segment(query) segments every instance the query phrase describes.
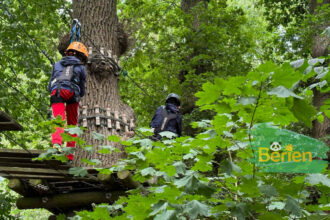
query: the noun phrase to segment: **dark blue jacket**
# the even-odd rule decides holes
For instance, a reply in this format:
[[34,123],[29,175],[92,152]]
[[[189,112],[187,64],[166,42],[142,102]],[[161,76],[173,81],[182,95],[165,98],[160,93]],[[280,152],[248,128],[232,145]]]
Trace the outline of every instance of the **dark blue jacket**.
[[[182,134],[182,117],[179,113],[179,111],[178,107],[173,104],[169,103],[167,103],[165,107],[167,111],[172,113],[177,114],[177,118],[175,119],[170,120],[164,130],[167,131],[169,131],[175,133],[179,136],[183,135]],[[160,127],[163,121],[162,112],[162,111],[164,108],[163,106],[161,106],[157,108],[156,112],[153,117],[151,122],[151,126],[152,128],[156,128]]]
[[85,94],[85,86],[86,74],[86,70],[84,66],[79,59],[74,56],[68,56],[64,57],[58,62],[54,64],[52,75],[49,82],[48,89],[50,93],[54,90],[57,89],[57,85],[55,82],[54,85],[51,84],[54,79],[58,77],[59,77],[63,70],[66,66],[75,65],[73,70],[75,74],[79,77],[79,84],[76,84],[72,82],[68,81],[63,81],[61,84],[61,88],[70,90],[74,92],[82,98]]

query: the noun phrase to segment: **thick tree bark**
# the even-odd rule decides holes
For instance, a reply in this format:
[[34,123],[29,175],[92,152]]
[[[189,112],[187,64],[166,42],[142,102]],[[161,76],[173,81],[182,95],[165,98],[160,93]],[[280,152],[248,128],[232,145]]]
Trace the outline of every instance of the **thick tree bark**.
[[[313,41],[312,50],[312,57],[324,56],[328,55],[328,48],[330,41],[329,36],[325,35],[324,36],[320,35],[320,31],[324,30],[328,25],[329,27],[329,22],[323,24],[319,24],[315,29],[316,34],[312,37]],[[321,138],[325,136],[330,134],[330,119],[323,114],[324,118],[323,124],[317,121],[318,120],[313,121],[312,135],[316,138]],[[324,101],[330,98],[330,92],[324,93],[319,92],[318,90],[314,89],[313,103],[315,107],[319,110],[319,108],[323,105]],[[323,4],[329,4],[330,0],[324,0],[323,3],[318,3],[318,0],[310,0],[310,14],[314,14],[318,13],[317,8]],[[330,146],[330,141],[329,139],[325,141],[327,145]]]
[[[104,54],[108,56],[107,52],[111,51],[113,58],[118,57],[123,53],[123,49],[121,45],[125,37],[120,28],[116,11],[117,0],[100,0],[96,1],[80,0],[73,0],[73,17],[78,19],[82,25],[82,41],[88,48],[93,47],[93,54],[97,54],[99,58],[105,58],[100,53],[100,48],[104,48]],[[92,60],[92,62],[87,68],[86,94],[81,101],[81,105],[93,110],[97,106],[103,109],[110,108],[110,112],[119,112],[119,116],[124,116],[129,120],[134,118],[134,112],[129,106],[123,103],[120,99],[118,87],[119,78],[107,60],[101,59],[96,60]],[[93,132],[104,134],[106,137],[115,134],[119,136],[123,139],[127,139],[131,135],[123,128],[119,130],[114,128],[110,129],[103,125],[96,125],[95,119],[88,119],[88,130],[82,137],[88,144],[94,146],[95,152],[91,154],[83,150],[78,148],[75,153],[75,158],[74,165],[81,166],[81,158],[94,159],[98,159],[103,163],[99,166],[108,167],[117,163],[119,159],[124,157],[123,148],[121,145],[112,143],[108,141],[103,142],[93,139]],[[96,153],[100,145],[111,145],[120,149],[122,153],[102,154]],[[96,114],[88,110],[86,115]],[[106,113],[99,112],[101,115]]]

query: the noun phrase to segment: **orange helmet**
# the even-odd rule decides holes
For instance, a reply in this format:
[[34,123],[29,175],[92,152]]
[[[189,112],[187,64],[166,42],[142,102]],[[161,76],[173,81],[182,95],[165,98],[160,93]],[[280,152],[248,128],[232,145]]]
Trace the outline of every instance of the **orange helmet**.
[[88,53],[87,49],[85,45],[79,42],[72,42],[68,47],[66,50],[66,52],[70,50],[73,50],[81,53],[85,55],[87,59],[88,57]]

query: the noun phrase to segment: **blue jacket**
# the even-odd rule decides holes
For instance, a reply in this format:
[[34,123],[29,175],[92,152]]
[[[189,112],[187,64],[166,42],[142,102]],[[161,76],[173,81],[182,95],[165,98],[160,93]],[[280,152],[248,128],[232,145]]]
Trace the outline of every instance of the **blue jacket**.
[[[164,130],[167,131],[169,131],[175,133],[179,136],[183,135],[182,134],[182,117],[179,113],[179,111],[178,107],[173,104],[169,103],[167,103],[165,107],[167,111],[172,113],[177,114],[177,118],[170,120]],[[163,121],[162,112],[162,111],[164,108],[163,106],[161,106],[157,108],[156,112],[153,117],[151,122],[151,126],[152,128],[156,128],[160,127]]]
[[74,83],[69,81],[63,81],[61,84],[61,88],[70,90],[74,92],[82,98],[85,94],[85,86],[86,74],[86,70],[84,66],[79,59],[74,56],[67,56],[65,57],[64,57],[58,62],[54,65],[51,77],[49,82],[48,89],[50,93],[54,90],[57,89],[57,83],[54,83],[54,85],[52,85],[52,81],[61,75],[61,74],[63,70],[66,66],[75,65],[73,70],[75,74],[79,77],[79,84]]

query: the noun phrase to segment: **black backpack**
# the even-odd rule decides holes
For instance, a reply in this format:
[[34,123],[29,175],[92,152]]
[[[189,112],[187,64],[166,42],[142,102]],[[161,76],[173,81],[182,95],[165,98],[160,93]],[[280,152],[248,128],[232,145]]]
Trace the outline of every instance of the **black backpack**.
[[170,112],[168,112],[165,108],[164,106],[161,113],[162,117],[162,121],[161,126],[155,129],[155,134],[157,134],[163,131],[165,131],[165,129],[167,126],[167,125],[169,122],[170,121],[177,118],[178,116],[177,114]]
[[71,65],[69,66],[64,67],[60,75],[51,82],[51,86],[52,86],[56,83],[59,87],[62,81],[68,81],[74,83],[74,84],[79,85],[79,76],[76,75],[73,70],[76,65]]

